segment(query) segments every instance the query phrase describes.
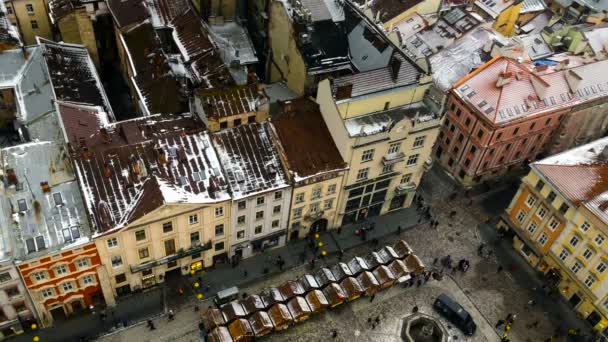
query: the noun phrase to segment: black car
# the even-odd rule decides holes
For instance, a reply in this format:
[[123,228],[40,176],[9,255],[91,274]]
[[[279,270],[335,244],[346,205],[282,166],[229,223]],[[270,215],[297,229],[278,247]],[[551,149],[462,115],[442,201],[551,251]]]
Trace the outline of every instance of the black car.
[[471,316],[461,305],[445,294],[441,294],[435,301],[433,307],[443,316],[449,321],[463,331],[464,334],[470,336],[474,334],[477,327]]

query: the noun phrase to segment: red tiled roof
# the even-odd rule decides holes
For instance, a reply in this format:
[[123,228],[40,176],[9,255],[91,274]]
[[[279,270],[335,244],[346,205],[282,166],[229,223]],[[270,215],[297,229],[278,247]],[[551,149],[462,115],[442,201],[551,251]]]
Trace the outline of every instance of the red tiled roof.
[[109,9],[119,29],[132,24],[138,23],[147,18],[149,15],[144,6],[144,0],[106,0]]

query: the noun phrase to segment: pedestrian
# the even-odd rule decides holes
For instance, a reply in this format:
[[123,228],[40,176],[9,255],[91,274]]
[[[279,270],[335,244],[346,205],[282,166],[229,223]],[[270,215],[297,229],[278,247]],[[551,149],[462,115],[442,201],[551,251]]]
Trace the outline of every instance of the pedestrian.
[[473,199],[470,199],[468,203],[468,205],[470,208],[473,204]]
[[172,309],[171,308],[168,312],[168,320],[170,321],[174,320],[174,313]]
[[244,278],[247,278],[248,274],[248,271],[246,270],[244,270],[243,274]]
[[374,301],[375,297],[375,293],[371,295],[370,298],[370,303]]
[[412,310],[412,313],[417,313],[419,311],[419,307],[416,305],[415,305]]
[[372,329],[375,329],[376,325],[375,323],[372,323]]
[[497,273],[499,273],[503,271],[503,266],[501,265],[499,265],[497,269]]
[[147,322],[147,323],[149,330],[154,330],[156,329],[152,321],[153,320],[148,319]]
[[375,319],[375,323],[378,324],[380,323],[380,316],[376,316]]
[[179,287],[181,288],[178,288],[178,292],[180,296],[184,294],[184,292],[183,288]]
[[369,316],[367,321],[370,325],[372,322],[372,318],[370,317]]
[[247,292],[244,292],[242,295],[242,299],[246,299],[248,295]]
[[496,324],[495,327],[495,329],[497,329],[501,327],[505,322],[505,320],[499,319]]
[[478,248],[477,252],[478,256],[482,256],[483,255],[483,251],[485,246],[485,243],[481,243],[479,247]]
[[332,338],[334,338],[334,340],[337,336],[338,335],[337,330],[333,329],[335,330],[332,330]]
[[534,329],[538,328],[539,322],[537,319],[536,321],[535,321],[527,326],[529,329],[534,328]]
[[422,222],[422,218],[421,216],[418,220],[418,224],[420,224]]
[[315,267],[315,260],[314,256],[311,260],[310,264],[312,269],[313,268]]

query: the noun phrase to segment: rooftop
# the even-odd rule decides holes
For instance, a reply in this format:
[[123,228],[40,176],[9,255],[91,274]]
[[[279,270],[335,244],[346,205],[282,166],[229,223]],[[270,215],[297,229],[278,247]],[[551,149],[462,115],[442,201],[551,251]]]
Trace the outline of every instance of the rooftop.
[[314,101],[306,98],[293,99],[283,102],[282,113],[272,120],[272,124],[281,143],[283,153],[287,162],[289,171],[297,182],[309,177],[332,171],[345,169],[346,165],[339,152],[320,112],[319,107]]
[[344,121],[347,130],[350,137],[361,137],[373,135],[384,132],[388,132],[394,128],[396,123],[405,119],[415,120],[415,122],[422,123],[436,119],[438,117],[427,107],[422,102],[418,102],[409,105],[396,108],[385,111],[381,111],[370,114],[349,119]]
[[533,163],[532,167],[537,170],[574,205],[584,205],[601,218],[604,222],[608,222],[608,138],[603,138],[590,143],[555,155]]
[[524,13],[539,12],[543,11],[548,8],[547,7],[544,0],[524,0],[522,7],[520,10],[520,13]]
[[595,54],[598,55],[602,54],[602,52],[608,52],[608,27],[594,27],[593,29],[585,30],[583,33],[589,45]]
[[98,234],[127,225],[167,203],[212,203],[229,199],[226,184],[208,134],[204,132],[202,123],[190,116],[155,115],[108,124],[103,114],[93,108],[72,105],[63,103],[60,108],[77,175],[93,225]]
[[256,123],[223,130],[212,135],[213,141],[232,193],[234,200],[260,193],[283,188],[288,186],[287,180],[281,164],[278,151],[273,141],[271,128],[268,122]]
[[1,200],[4,226],[0,235],[1,241],[0,246],[2,258],[11,257],[22,260],[45,253],[49,250],[53,251],[89,241],[90,231],[88,220],[84,212],[84,206],[77,183],[67,165],[66,154],[61,145],[51,142],[34,142],[3,149],[0,152],[2,159],[2,171],[5,176],[5,193]]
[[587,64],[570,67],[567,59],[551,67],[545,65],[534,68],[530,65],[521,63],[506,57],[497,56],[455,84],[453,91],[457,96],[492,122],[498,124],[568,107],[603,97],[608,96],[608,82],[603,75],[608,74],[608,60],[601,61],[587,60]]
[[217,119],[245,113],[256,112],[259,106],[268,102],[268,98],[262,91],[258,91],[256,84],[244,86],[237,86],[221,89],[204,89],[197,92],[197,97],[201,100],[203,109],[207,117],[211,119]]
[[523,45],[526,50],[528,56],[531,60],[535,60],[545,58],[554,54],[554,53],[550,46],[545,42],[540,33],[535,34],[523,35],[516,37],[521,41]]
[[367,0],[352,0],[362,9],[367,9],[371,10],[372,16],[382,23],[386,23],[399,15],[423,2],[422,0],[375,0],[371,1]]
[[130,25],[136,24],[144,20],[149,16],[144,7],[144,0],[106,0],[106,3],[113,17],[117,27],[121,29]]
[[409,16],[404,18],[393,25],[393,30],[399,33],[401,43],[405,40],[429,26],[428,21],[424,17],[417,13],[414,13]]
[[76,6],[80,5],[81,1],[79,0],[49,0],[48,3],[49,13],[49,17],[53,23],[55,23],[66,15],[70,13]]
[[488,14],[491,18],[496,19],[500,13],[501,13],[506,9],[513,5],[519,4],[522,0],[476,0],[475,5]]

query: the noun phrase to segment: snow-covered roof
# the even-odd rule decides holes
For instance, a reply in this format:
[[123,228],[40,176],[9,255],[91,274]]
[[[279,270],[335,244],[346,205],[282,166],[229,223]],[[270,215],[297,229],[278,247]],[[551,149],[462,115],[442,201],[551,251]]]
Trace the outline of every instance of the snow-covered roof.
[[34,142],[3,149],[0,152],[2,156],[2,167],[5,177],[6,188],[2,200],[3,221],[6,225],[2,233],[3,257],[10,256],[23,260],[46,252],[63,248],[67,245],[81,244],[89,241],[90,233],[90,226],[84,210],[84,206],[77,183],[68,166],[67,154],[62,145],[51,142]]
[[213,39],[218,44],[220,54],[224,64],[231,66],[229,70],[232,76],[238,84],[244,84],[247,82],[248,72],[247,66],[258,62],[257,54],[249,35],[245,27],[236,22],[226,22],[220,25],[211,25],[209,32]]
[[278,150],[273,140],[269,122],[249,124],[223,130],[212,135],[214,144],[231,190],[232,195],[235,200],[261,193],[287,187],[288,182],[280,161]]
[[258,111],[261,106],[268,103],[268,98],[262,91],[258,91],[258,84],[249,84],[251,85],[233,87],[220,89],[205,89],[201,90],[196,93],[197,98],[201,101],[203,110],[207,118],[212,119],[218,119],[241,114],[245,114]]
[[413,119],[420,121],[424,121],[428,118],[434,118],[435,114],[421,102],[417,102],[412,104],[384,111],[382,111],[345,120],[344,123],[350,137],[355,137],[368,136],[390,131],[396,123],[406,118]]
[[601,54],[602,51],[608,51],[608,27],[601,27],[597,28],[594,28],[583,32],[584,35],[594,53],[597,55]]
[[[167,203],[191,203],[196,204],[213,203],[229,199],[226,183],[217,157],[202,124],[192,116],[186,115],[175,116],[157,115],[105,124],[103,114],[93,108],[80,108],[63,103],[61,114],[78,178],[95,230],[100,233],[123,227]],[[80,116],[79,125],[67,124],[76,116]]]

